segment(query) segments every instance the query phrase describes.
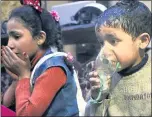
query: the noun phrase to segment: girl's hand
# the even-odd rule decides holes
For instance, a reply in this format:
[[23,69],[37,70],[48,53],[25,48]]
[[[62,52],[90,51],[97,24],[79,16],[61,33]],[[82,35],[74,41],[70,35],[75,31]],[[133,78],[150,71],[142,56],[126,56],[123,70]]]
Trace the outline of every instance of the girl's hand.
[[6,68],[5,67],[6,72],[10,75],[12,79],[17,80],[19,80],[19,77],[10,71]]
[[[89,79],[91,86],[91,95],[93,99],[97,98],[98,95],[100,90],[101,84],[100,83],[100,79],[97,72],[95,71],[91,72],[89,74]],[[107,87],[108,90],[110,87],[110,77],[108,77],[105,82],[105,84]],[[107,96],[107,93],[106,93],[102,95],[102,98],[106,98],[104,97]]]
[[12,83],[8,88],[3,95],[2,102],[4,103],[1,103],[7,107],[11,106],[14,102],[15,100],[15,92],[18,81],[16,80],[12,82]]
[[30,78],[30,77],[31,71],[30,73],[31,66],[30,62],[29,57],[24,51],[22,54],[20,59],[8,46],[3,47],[5,46],[3,46],[2,55],[2,61],[6,69],[7,69],[14,74],[20,78],[18,79],[25,78]]

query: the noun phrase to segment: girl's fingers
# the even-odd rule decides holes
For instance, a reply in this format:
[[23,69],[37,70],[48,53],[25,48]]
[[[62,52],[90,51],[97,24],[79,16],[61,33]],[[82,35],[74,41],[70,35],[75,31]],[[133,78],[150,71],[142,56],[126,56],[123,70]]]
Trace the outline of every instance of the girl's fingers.
[[6,55],[5,51],[2,51],[2,61],[6,63],[7,63],[8,66],[11,62],[11,61],[7,55]]
[[4,48],[4,49],[7,55],[8,56],[13,59],[17,59],[18,58],[16,54],[7,46],[5,47]]
[[3,55],[4,53],[7,57],[11,58],[11,57],[8,51],[4,45],[3,50]]
[[18,76],[17,75],[13,73],[9,70],[6,68],[5,68],[7,73],[14,79],[18,79]]
[[23,52],[24,60],[24,61],[29,62],[30,62],[28,54],[25,52]]
[[9,65],[7,61],[6,63],[6,61],[3,57],[2,59],[3,65],[8,68],[9,68]]
[[8,48],[9,47],[3,47],[2,56],[5,61],[6,64],[7,62],[7,65],[11,66],[13,64],[15,59],[12,58],[15,58],[11,55],[15,53],[11,52],[10,51]]

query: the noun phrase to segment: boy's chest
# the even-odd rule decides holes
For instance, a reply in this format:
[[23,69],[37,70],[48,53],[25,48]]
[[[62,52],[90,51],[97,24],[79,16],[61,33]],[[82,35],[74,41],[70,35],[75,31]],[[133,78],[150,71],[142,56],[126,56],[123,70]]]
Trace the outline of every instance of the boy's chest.
[[141,74],[141,75],[131,78],[124,78],[120,81],[112,92],[111,95],[111,99],[110,104],[109,111],[113,116],[116,113],[120,115],[127,115],[125,116],[133,115],[131,116],[136,115],[136,116],[144,114],[151,113],[151,75],[147,74],[146,75],[146,76]]

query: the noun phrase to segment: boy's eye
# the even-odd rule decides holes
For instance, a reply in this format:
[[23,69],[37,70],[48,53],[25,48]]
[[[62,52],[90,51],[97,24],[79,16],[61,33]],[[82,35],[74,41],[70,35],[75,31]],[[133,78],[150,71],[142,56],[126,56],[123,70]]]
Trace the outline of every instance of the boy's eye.
[[111,44],[115,44],[116,42],[116,40],[111,40]]
[[118,42],[118,40],[111,40],[109,41],[111,45],[116,45]]

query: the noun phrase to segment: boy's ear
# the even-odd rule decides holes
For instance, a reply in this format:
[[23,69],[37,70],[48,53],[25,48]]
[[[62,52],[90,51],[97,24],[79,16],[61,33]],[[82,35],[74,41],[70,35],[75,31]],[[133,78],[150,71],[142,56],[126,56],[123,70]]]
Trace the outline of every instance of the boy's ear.
[[141,49],[145,49],[148,45],[150,42],[150,35],[147,33],[143,33],[139,36],[138,37],[139,41],[138,39],[139,47]]
[[40,45],[41,45],[45,42],[46,38],[46,33],[43,31],[41,31],[39,37],[37,39],[37,44]]

